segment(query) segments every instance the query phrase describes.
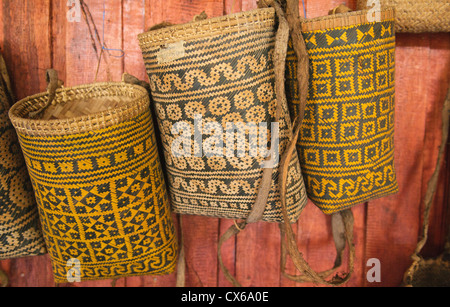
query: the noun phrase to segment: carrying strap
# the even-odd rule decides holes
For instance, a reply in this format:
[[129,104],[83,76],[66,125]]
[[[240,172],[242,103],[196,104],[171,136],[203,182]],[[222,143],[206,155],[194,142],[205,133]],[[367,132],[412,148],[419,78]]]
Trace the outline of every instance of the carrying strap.
[[[332,215],[332,224],[333,234],[337,255],[333,269],[318,273],[313,270],[298,250],[297,241],[288,217],[285,194],[286,194],[287,176],[288,163],[291,159],[295,149],[299,134],[300,126],[299,124],[295,131],[293,142],[286,153],[283,157],[281,163],[282,174],[280,182],[280,192],[284,224],[280,225],[281,235],[281,268],[283,276],[291,280],[298,282],[310,282],[332,286],[339,286],[345,284],[350,278],[353,272],[355,256],[355,248],[353,244],[353,238],[354,218],[351,210],[345,210]],[[331,281],[324,279],[336,271],[342,264],[342,259],[346,243],[349,247],[349,272],[342,277],[335,275]],[[290,275],[285,272],[286,260],[287,253],[289,254],[294,264],[295,268],[304,274],[300,276]]]
[[[349,279],[353,271],[355,250],[353,244],[353,216],[351,210],[344,211],[332,217],[333,233],[335,240],[337,255],[334,268],[325,272],[317,273],[308,264],[298,250],[295,236],[289,221],[286,203],[286,190],[289,165],[295,152],[301,126],[303,122],[309,84],[309,61],[305,43],[300,32],[298,9],[298,1],[286,1],[287,15],[283,11],[282,6],[275,0],[262,0],[258,3],[258,7],[274,7],[279,21],[275,46],[275,54],[274,58],[276,82],[277,106],[277,121],[281,116],[281,110],[283,103],[287,103],[284,83],[286,58],[288,42],[291,37],[298,60],[298,75],[300,102],[298,109],[298,114],[294,122],[294,131],[287,149],[282,158],[280,166],[280,195],[284,224],[280,225],[282,241],[282,252],[281,259],[283,276],[301,282],[311,282],[337,286],[346,283]],[[260,221],[266,204],[257,202],[249,216],[245,222],[231,226],[219,240],[218,253],[219,264],[227,279],[236,287],[241,287],[240,283],[233,277],[223,263],[221,253],[221,248],[224,242],[233,236],[239,234],[248,224]],[[349,246],[349,264],[350,268],[348,273],[343,277],[336,276],[330,281],[323,279],[335,271],[342,263],[342,257],[346,242]],[[291,257],[296,268],[305,275],[302,276],[293,276],[285,273],[285,260],[288,253]],[[268,183],[270,171],[266,169],[264,173],[259,196],[268,194],[272,182]],[[283,241],[285,236],[288,242]],[[264,179],[267,178],[267,186]]]
[[9,280],[7,275],[4,271],[0,269],[0,287],[7,287],[9,284]]
[[15,100],[8,72],[5,61],[2,55],[0,55],[0,79],[1,85],[4,89],[5,93],[7,96],[10,106],[10,107],[14,104]]
[[179,247],[180,245],[179,256],[177,266],[176,283],[176,287],[185,287],[186,275],[186,261],[185,257],[184,238],[182,228],[183,224],[183,220],[181,215],[177,215],[178,219],[179,237]]
[[[277,100],[277,106],[275,120],[278,123],[282,115],[282,109],[283,105],[287,104],[287,100],[285,92],[285,67],[289,37],[289,26],[279,2],[273,1],[266,1],[265,4],[274,8],[279,21],[278,29],[276,35],[274,51],[275,88]],[[275,170],[272,168],[265,168],[263,172],[262,179],[257,197],[252,209],[247,219],[243,222],[232,225],[220,238],[218,244],[218,258],[219,264],[226,278],[234,287],[241,287],[241,285],[232,275],[224,265],[221,253],[223,243],[232,237],[238,234],[245,229],[247,225],[258,222],[262,220],[267,203],[272,184],[272,178]],[[279,149],[272,147],[270,153]]]
[[58,74],[56,70],[52,69],[48,69],[46,72],[46,80],[47,84],[48,98],[45,104],[39,109],[33,112],[30,112],[28,116],[32,119],[36,117],[48,108],[53,102],[56,96],[56,90],[64,85],[62,81],[58,79]]
[[[310,282],[333,286],[339,286],[345,284],[350,278],[354,269],[355,249],[353,243],[353,232],[354,220],[352,212],[350,209],[332,215],[332,230],[337,254],[334,266],[329,270],[319,273],[314,271],[306,261],[298,249],[296,239],[292,227],[289,222],[285,198],[289,163],[296,149],[298,139],[306,107],[309,82],[309,58],[304,40],[300,30],[304,19],[299,16],[299,2],[295,0],[287,0],[285,4],[286,10],[286,14],[289,25],[293,47],[298,59],[297,68],[297,79],[299,83],[299,95],[300,103],[298,109],[298,116],[295,121],[293,140],[281,161],[281,179],[279,183],[283,215],[284,219],[284,224],[280,225],[281,237],[281,268],[283,276],[291,280],[298,282]],[[331,281],[324,279],[334,273],[342,264],[342,260],[346,243],[349,247],[349,272],[342,277],[335,275]],[[305,274],[300,276],[290,275],[285,272],[287,254],[289,254],[297,270]]]
[[[447,144],[449,131],[450,101],[450,84],[449,86],[447,96],[442,109],[442,138],[434,173],[428,183],[428,185],[424,200],[424,213],[422,229],[422,237],[418,242],[415,250],[411,257],[413,263],[409,269],[404,274],[404,284],[410,284],[414,273],[422,258],[420,254],[428,239],[428,233],[430,214],[436,190],[438,185],[438,181]],[[446,238],[445,253],[450,254],[450,231]]]

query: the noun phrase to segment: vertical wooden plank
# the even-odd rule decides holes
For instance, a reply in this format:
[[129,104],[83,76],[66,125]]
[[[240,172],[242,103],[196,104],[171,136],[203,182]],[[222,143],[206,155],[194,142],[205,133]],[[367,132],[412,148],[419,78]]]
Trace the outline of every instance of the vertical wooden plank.
[[[96,72],[98,62],[96,54],[92,45],[92,41],[87,24],[83,15],[80,22],[69,22],[66,17],[69,8],[65,6],[66,2],[55,3],[59,1],[55,1],[52,14],[53,18],[53,52],[54,66],[60,73],[60,78],[65,82],[65,86],[73,86],[95,82]],[[117,49],[123,49],[122,38],[122,1],[89,0],[85,1],[93,18],[100,36],[101,43],[105,43],[108,48]],[[117,57],[112,57],[122,55],[117,51],[109,51],[113,56],[107,56],[106,50],[103,56],[108,60],[111,79],[107,73],[107,67],[104,60],[102,60],[99,70],[97,81],[120,81],[123,70],[123,58]],[[113,284],[113,280],[103,280],[101,281],[88,281],[80,283],[68,284],[61,284],[62,287],[108,287]],[[115,283],[119,286],[124,283],[124,279],[120,279]],[[97,42],[98,54],[100,53],[101,44]]]
[[176,24],[186,23],[192,21],[194,17],[204,11],[210,17],[214,17],[223,15],[224,9],[224,5],[223,0],[211,0],[207,1],[199,0],[146,0],[146,30],[156,24],[163,22],[168,22]]
[[5,60],[10,68],[10,76],[13,81],[13,89],[16,94],[16,98],[20,99],[37,92],[46,88],[45,75],[45,70],[50,67],[51,63],[50,45],[49,40],[50,35],[49,30],[49,15],[50,1],[48,0],[35,3],[31,1],[22,0],[18,1],[2,1],[3,21],[3,48]]
[[51,11],[52,31],[51,35],[52,57],[52,68],[56,70],[58,73],[58,78],[64,81],[66,80],[66,42],[67,18],[67,12],[69,9],[67,6],[67,2],[63,1],[51,1]]
[[[24,0],[17,1],[3,1],[0,6],[1,16],[0,43],[13,85],[13,90],[17,99],[21,99],[44,90],[46,86],[45,77],[45,70],[51,66],[50,23],[50,0],[36,2]],[[53,282],[48,255],[29,257],[0,262],[0,267],[4,268],[9,275],[10,285],[14,287],[29,286],[53,286]]]
[[236,13],[243,11],[242,6],[242,1],[244,0],[224,0],[224,15]]
[[[426,112],[426,126],[423,150],[424,162],[423,168],[422,195],[421,199],[424,199],[428,183],[436,167],[436,162],[439,149],[441,142],[442,126],[441,115],[443,103],[446,97],[450,79],[450,35],[447,33],[438,33],[436,34],[429,34],[430,41],[429,52],[429,67],[427,75],[428,86],[427,91],[428,106]],[[423,252],[424,256],[426,255],[430,257],[437,256],[442,250],[447,235],[446,224],[446,207],[444,204],[444,187],[441,183],[435,195],[435,197],[429,223],[429,238]],[[446,163],[443,164],[441,173],[440,182],[445,180]]]
[[[123,43],[125,55],[124,60],[124,72],[128,73],[142,80],[148,80],[147,73],[146,73],[142,54],[137,36],[141,33],[145,31],[145,21],[146,13],[145,0],[123,0]],[[129,277],[125,279],[124,284],[127,287],[168,287],[175,286],[176,280],[176,274],[169,274],[171,275],[158,276]]]
[[241,233],[237,238],[236,257],[236,276],[238,281],[245,287],[280,287],[280,277],[281,273],[280,266],[280,232],[278,224],[262,222],[247,226],[246,230]]
[[[83,15],[81,22],[67,22],[66,27],[66,37],[65,41],[66,47],[65,57],[66,69],[66,86],[72,86],[94,82],[98,63],[97,55],[94,50],[90,33],[87,24]],[[122,40],[122,10],[121,1],[89,0],[84,0],[87,5],[96,25],[100,38],[101,43],[106,45],[109,49],[123,49]],[[120,51],[109,51],[111,56],[107,56],[108,51],[105,51],[100,66],[97,81],[120,81],[123,70],[123,58],[118,57],[122,55]],[[98,53],[99,55],[102,46],[97,42]],[[108,66],[111,73],[111,79],[107,76]],[[109,65],[106,65],[105,58],[107,59]],[[97,41],[97,37],[93,35],[94,39]]]
[[257,0],[242,0],[241,10],[243,11],[247,11],[258,8],[257,7]]
[[[342,4],[346,5],[351,9],[356,9],[356,0],[344,0],[346,1],[338,0],[321,0],[319,1],[305,0],[306,11],[307,13],[307,18],[313,18],[327,15],[330,10]],[[303,16],[302,8],[302,4],[301,0],[300,1],[301,16]]]
[[247,11],[252,10],[257,8],[257,0],[224,0],[224,9],[225,9],[224,13],[227,14],[237,13],[243,11]]
[[[331,219],[323,213],[310,201],[309,201],[297,224],[298,247],[311,267],[318,272],[327,270],[333,267],[336,254],[334,243],[331,230]],[[365,260],[365,227],[366,213],[367,209],[364,203],[352,209],[355,221],[354,228],[354,240],[356,256],[354,267],[354,271],[350,280],[345,286],[353,286],[361,284],[365,273],[364,258]],[[329,10],[341,4],[344,4],[351,8],[355,7],[355,1],[339,1],[322,0],[318,1],[305,1],[307,19],[327,15]],[[316,285],[308,283],[295,283],[283,278],[281,282],[283,286],[290,286],[307,287]],[[348,260],[347,253],[341,268],[336,272],[343,273],[348,272]],[[300,274],[295,269],[291,261],[287,262],[287,272],[291,274]],[[299,6],[300,12],[300,16],[304,16],[302,2]]]
[[5,38],[4,37],[4,31],[6,26],[4,21],[3,12],[3,6],[4,5],[0,6],[0,52],[2,52],[3,54],[4,42]]
[[[217,286],[218,282],[217,245],[219,237],[219,219],[199,216],[183,216],[183,231],[186,254],[186,286],[190,287]],[[223,0],[212,0],[208,1],[196,0],[146,0],[145,5],[145,29],[147,30],[151,27],[162,22],[169,22],[173,24],[179,24],[192,21],[195,16],[205,11],[208,17],[214,17],[223,15],[224,9],[224,4]]]
[[216,287],[218,284],[218,272],[217,249],[219,225],[219,219],[215,218],[210,218],[199,216],[183,216],[183,229],[186,257],[186,287]]
[[409,265],[409,257],[415,248],[419,229],[419,210],[422,197],[423,151],[425,133],[426,111],[429,102],[427,97],[429,57],[429,37],[425,34],[418,35],[410,34],[397,34],[396,65],[396,112],[395,135],[395,163],[400,192],[397,195],[374,201],[369,204],[367,223],[367,230],[366,253],[367,258],[378,258],[381,263],[381,283],[371,283],[366,282],[366,286],[400,286],[403,274]]
[[145,0],[123,0],[123,43],[125,55],[124,60],[124,71],[142,80],[147,80],[147,75],[145,69],[143,58],[139,45],[139,42],[137,36],[145,31]]

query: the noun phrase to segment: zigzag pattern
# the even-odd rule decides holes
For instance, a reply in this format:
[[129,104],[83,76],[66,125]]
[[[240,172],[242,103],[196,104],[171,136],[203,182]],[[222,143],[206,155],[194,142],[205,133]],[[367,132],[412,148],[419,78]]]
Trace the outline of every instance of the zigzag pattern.
[[191,89],[196,81],[202,86],[212,86],[217,84],[220,80],[222,76],[229,81],[233,81],[241,79],[249,70],[253,73],[258,73],[266,69],[267,69],[268,60],[263,54],[258,60],[253,56],[249,55],[237,59],[237,63],[233,65],[229,63],[221,63],[216,65],[211,68],[209,73],[199,69],[191,69],[186,72],[178,73],[167,73],[160,77],[154,74],[150,78],[151,90],[165,93],[175,89],[178,91],[185,91]]
[[[256,199],[262,172],[260,161],[265,159],[261,156],[253,157],[248,152],[250,142],[247,136],[245,142],[234,144],[234,150],[247,151],[244,159],[221,157],[208,158],[206,153],[201,157],[176,158],[171,149],[173,143],[177,136],[170,131],[174,124],[181,121],[194,127],[194,114],[202,114],[203,124],[213,121],[225,128],[227,123],[269,123],[274,121],[276,101],[274,86],[275,80],[273,58],[275,38],[275,28],[261,16],[257,27],[253,27],[254,20],[249,20],[240,32],[239,27],[228,29],[228,23],[222,26],[227,29],[222,34],[208,35],[200,38],[184,39],[184,50],[177,50],[183,56],[165,57],[172,61],[159,63],[158,56],[162,50],[166,55],[168,47],[161,48],[162,43],[168,45],[173,41],[153,40],[159,35],[150,33],[141,45],[150,82],[165,154],[172,205],[175,213],[190,214],[233,219],[246,219]],[[296,221],[307,201],[297,155],[291,161],[288,178],[290,178],[287,188],[288,215],[292,222]],[[278,169],[274,173],[274,184],[269,194],[269,200],[263,217],[264,221],[279,222],[283,221],[277,183]],[[286,148],[291,128],[287,104],[283,108],[285,118],[280,121],[280,154]],[[203,135],[203,144],[208,144],[209,135]],[[226,133],[223,133],[223,143],[226,148]],[[193,135],[188,141],[193,141]],[[224,48],[228,45],[233,48]]]

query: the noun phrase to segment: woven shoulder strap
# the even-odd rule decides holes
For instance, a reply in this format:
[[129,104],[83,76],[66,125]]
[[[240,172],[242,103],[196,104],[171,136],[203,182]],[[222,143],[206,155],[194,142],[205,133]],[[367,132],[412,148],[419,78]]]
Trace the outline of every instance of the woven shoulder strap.
[[48,99],[43,107],[33,112],[30,112],[29,115],[30,118],[34,118],[40,114],[48,108],[53,102],[56,96],[56,90],[62,86],[63,82],[62,81],[58,79],[58,74],[56,70],[52,69],[48,69],[46,72],[47,91],[49,92]]
[[[263,0],[258,3],[258,7],[274,7],[278,18],[279,26],[276,37],[274,62],[275,66],[277,104],[277,122],[281,117],[281,107],[286,100],[286,96],[284,84],[287,49],[289,38],[293,40],[294,48],[297,54],[299,62],[298,76],[300,99],[299,115],[294,121],[294,129],[290,143],[280,163],[280,197],[282,205],[284,224],[280,225],[282,238],[282,251],[281,260],[283,275],[288,278],[301,282],[312,282],[335,286],[343,284],[348,281],[353,271],[354,254],[353,237],[353,217],[350,209],[333,216],[333,231],[337,253],[337,257],[333,269],[318,273],[311,268],[298,250],[294,234],[289,221],[286,203],[286,187],[288,172],[288,166],[296,149],[297,142],[305,111],[307,94],[309,85],[309,62],[305,44],[300,32],[298,10],[298,1],[289,1],[282,3],[272,0]],[[260,221],[262,217],[266,203],[257,201],[251,213],[245,222],[231,226],[219,240],[218,251],[219,264],[226,278],[235,286],[241,286],[239,282],[233,277],[223,263],[221,253],[221,248],[224,242],[233,236],[239,234],[248,224]],[[335,277],[331,282],[324,279],[341,266],[342,256],[346,242],[350,247],[350,270],[343,279]],[[270,187],[272,173],[270,169],[265,169],[258,199],[263,200]],[[284,272],[286,253],[290,255],[297,269],[305,275],[299,276],[288,275]],[[286,235],[287,244],[283,241]],[[284,6],[288,12],[282,11]]]
[[[271,189],[274,168],[265,168],[263,172],[262,179],[256,201],[255,202],[249,215],[245,221],[240,223],[236,223],[229,228],[220,238],[218,244],[218,258],[219,264],[226,278],[236,287],[242,286],[232,275],[224,265],[221,253],[223,243],[232,237],[238,234],[245,229],[247,225],[256,223],[262,220],[263,216],[268,200],[269,193]],[[285,72],[285,65],[289,35],[289,26],[284,16],[284,13],[279,3],[275,1],[271,1],[270,5],[275,9],[279,24],[275,40],[274,55],[275,87],[277,102],[275,121],[279,122],[282,115],[282,106],[287,103],[284,80]],[[277,148],[271,148],[271,152],[279,149]],[[271,153],[268,157],[272,157]]]
[[[333,268],[323,272],[317,272],[312,269],[298,249],[297,242],[292,227],[289,222],[287,214],[287,209],[285,196],[286,190],[288,162],[295,151],[305,112],[309,82],[309,59],[305,43],[300,30],[300,24],[303,20],[299,15],[299,4],[298,0],[288,0],[283,3],[286,9],[286,16],[294,49],[298,60],[298,71],[297,79],[299,83],[299,91],[300,99],[299,114],[294,123],[294,134],[290,144],[281,161],[281,179],[279,183],[283,215],[285,223],[280,225],[282,242],[281,263],[282,274],[287,278],[299,282],[310,282],[332,286],[339,286],[345,284],[350,278],[353,272],[355,253],[355,249],[353,243],[353,230],[354,222],[353,215],[351,210],[347,210],[337,213],[332,216],[332,224],[333,234],[337,255]],[[335,272],[342,264],[342,259],[346,244],[349,246],[349,271],[342,277],[336,275],[330,280],[325,279]],[[297,270],[304,274],[299,276],[291,275],[285,273],[286,255],[290,256]],[[262,0],[267,3],[267,0]]]
[[[434,197],[436,192],[443,159],[444,159],[448,137],[450,124],[449,125],[450,107],[450,84],[447,95],[447,96],[442,109],[442,138],[434,173],[428,183],[428,185],[424,200],[424,210],[422,230],[421,238],[418,242],[415,250],[411,257],[413,262],[409,269],[404,273],[404,284],[411,284],[412,275],[422,258],[420,254],[428,239],[429,219]],[[450,231],[447,235],[445,247],[445,253],[450,254]]]

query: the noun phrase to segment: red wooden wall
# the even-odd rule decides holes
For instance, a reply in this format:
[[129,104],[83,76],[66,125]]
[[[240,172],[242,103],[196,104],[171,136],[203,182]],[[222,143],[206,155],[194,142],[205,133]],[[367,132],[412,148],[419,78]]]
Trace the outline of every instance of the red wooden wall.
[[[396,105],[396,165],[400,189],[400,194],[354,207],[356,256],[355,273],[347,286],[374,286],[395,287],[401,284],[403,274],[410,264],[410,256],[415,247],[421,226],[422,202],[429,178],[433,172],[441,136],[440,112],[450,79],[450,34],[397,34],[396,73],[397,96]],[[46,90],[45,69],[52,67],[58,70],[60,79],[68,86],[94,82],[97,62],[85,21],[72,23],[67,21],[67,1],[55,0],[1,0],[0,5],[0,47],[8,65],[17,99]],[[191,21],[194,16],[204,11],[211,17],[256,8],[256,0],[86,0],[100,33],[109,48],[125,50],[125,57],[109,57],[109,66],[113,80],[119,81],[124,71],[143,79],[147,78],[136,36],[153,25],[165,21],[180,23]],[[292,282],[280,276],[280,241],[278,225],[260,222],[249,227],[242,234],[226,243],[223,253],[226,264],[244,286],[297,287],[312,285]],[[229,286],[217,264],[217,242],[219,237],[230,225],[231,221],[191,216],[184,218],[185,245],[187,257],[187,286]],[[333,263],[335,255],[329,219],[310,202],[298,222],[295,226],[301,251],[316,270],[328,269]],[[11,286],[54,286],[49,256],[0,261],[0,266],[9,276]],[[450,169],[445,163],[431,218],[430,238],[424,252],[425,256],[435,256],[442,250],[446,231],[445,213],[449,204],[448,194]],[[116,286],[137,287],[175,286],[175,275],[160,277],[138,277],[117,279]],[[330,9],[344,2],[353,9],[357,0],[305,0],[307,17],[326,15]],[[381,260],[381,283],[369,283],[366,278],[367,262],[371,257]],[[79,287],[112,285],[109,280],[65,285]],[[106,65],[102,62],[97,81],[107,80]],[[293,272],[292,264],[288,262],[288,272]],[[106,19],[103,28],[103,13]]]

